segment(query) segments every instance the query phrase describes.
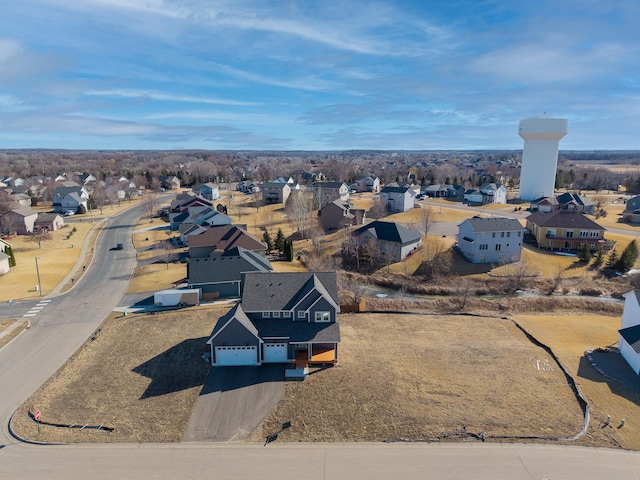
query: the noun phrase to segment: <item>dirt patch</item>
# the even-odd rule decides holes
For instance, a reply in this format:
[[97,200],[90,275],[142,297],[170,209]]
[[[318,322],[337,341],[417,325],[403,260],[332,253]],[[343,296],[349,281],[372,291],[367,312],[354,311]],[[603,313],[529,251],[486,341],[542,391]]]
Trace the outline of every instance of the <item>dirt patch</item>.
[[[289,382],[280,405],[255,433],[252,440],[258,441],[279,430],[283,423],[290,422],[292,426],[278,434],[281,441],[382,441],[401,438],[426,440],[446,438],[464,432],[484,433],[487,438],[504,436],[525,437],[570,437],[579,432],[583,424],[583,415],[564,374],[545,350],[532,344],[512,322],[497,318],[461,316],[397,315],[344,315],[341,320],[342,337],[340,363],[335,367],[310,376],[303,382]],[[583,439],[582,443],[612,446],[615,442],[606,437]]]
[[[115,314],[105,321],[99,331],[35,394],[16,412],[12,427],[20,437],[43,442],[176,442],[181,440],[192,410],[210,366],[201,357],[205,350],[205,343],[218,318],[227,308],[197,307],[152,315],[130,315],[126,317]],[[42,411],[42,422],[66,424],[101,425],[114,428],[113,432],[59,428],[42,424],[38,435],[38,426],[27,414]]]

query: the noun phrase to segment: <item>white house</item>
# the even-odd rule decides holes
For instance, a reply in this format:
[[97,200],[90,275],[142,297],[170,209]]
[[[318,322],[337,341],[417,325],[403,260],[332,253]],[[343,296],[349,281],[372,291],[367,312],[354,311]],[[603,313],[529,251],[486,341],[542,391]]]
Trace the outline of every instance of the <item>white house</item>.
[[640,291],[635,290],[622,294],[625,300],[621,328],[620,330],[619,349],[622,356],[627,362],[636,374],[640,375]]

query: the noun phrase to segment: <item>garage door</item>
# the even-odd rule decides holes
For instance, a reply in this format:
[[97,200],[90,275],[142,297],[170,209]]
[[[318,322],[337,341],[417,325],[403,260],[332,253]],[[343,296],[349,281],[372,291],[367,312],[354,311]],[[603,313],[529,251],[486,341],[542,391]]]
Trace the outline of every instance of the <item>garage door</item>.
[[287,362],[287,343],[265,343],[263,346],[263,363],[283,363]]
[[216,347],[216,366],[250,366],[257,365],[257,347],[253,346],[234,347],[231,346],[227,347]]

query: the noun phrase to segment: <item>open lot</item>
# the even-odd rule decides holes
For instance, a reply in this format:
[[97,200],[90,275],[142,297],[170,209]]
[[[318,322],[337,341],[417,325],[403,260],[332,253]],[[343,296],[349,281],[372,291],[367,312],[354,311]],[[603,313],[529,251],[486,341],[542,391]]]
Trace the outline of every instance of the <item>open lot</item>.
[[[292,426],[279,434],[280,441],[380,441],[396,439],[444,439],[462,431],[494,437],[526,437],[530,436],[569,437],[581,431],[583,420],[579,406],[561,371],[545,350],[534,345],[508,320],[484,317],[415,315],[384,315],[362,314],[343,316],[341,320],[342,341],[340,363],[334,368],[312,375],[302,383],[287,383],[285,396],[278,407],[254,435],[256,441],[280,430],[281,424],[290,421]],[[581,439],[580,443],[607,446],[616,444],[609,437],[599,432]]]
[[[205,350],[205,343],[218,317],[228,309],[228,305],[223,308],[215,306],[203,306],[149,315],[127,315],[113,314],[95,335],[37,392],[16,412],[12,426],[19,436],[42,442],[176,442],[181,440],[192,410],[210,366],[201,357]],[[103,426],[115,428],[112,432],[89,429],[73,429],[48,426],[43,422],[66,424]],[[36,423],[27,415],[38,410],[42,412],[40,434]]]

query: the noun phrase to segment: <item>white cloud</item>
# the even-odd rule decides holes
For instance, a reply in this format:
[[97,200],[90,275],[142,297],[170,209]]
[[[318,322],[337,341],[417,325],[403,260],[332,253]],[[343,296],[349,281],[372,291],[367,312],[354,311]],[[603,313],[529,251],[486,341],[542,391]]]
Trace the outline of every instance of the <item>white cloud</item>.
[[254,106],[261,105],[261,103],[236,100],[207,97],[171,94],[146,90],[124,89],[111,89],[109,90],[90,90],[85,92],[85,95],[94,96],[115,97],[119,97],[143,99],[149,99],[163,101],[193,103],[214,104],[232,106]]

